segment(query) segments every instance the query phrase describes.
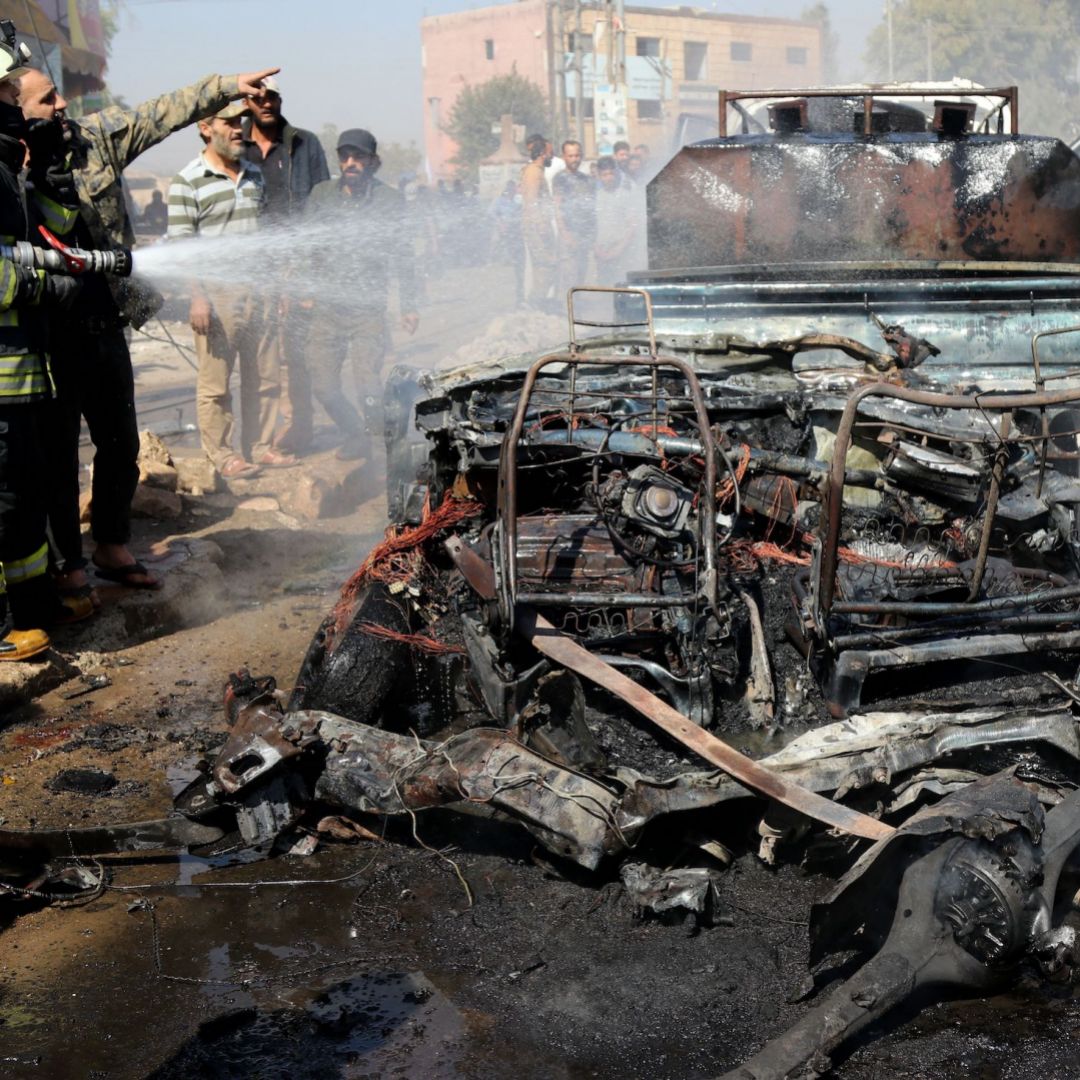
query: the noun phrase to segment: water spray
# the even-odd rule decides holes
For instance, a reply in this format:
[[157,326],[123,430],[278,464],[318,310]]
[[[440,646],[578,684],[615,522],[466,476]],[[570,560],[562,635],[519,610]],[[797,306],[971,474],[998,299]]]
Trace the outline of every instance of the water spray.
[[27,268],[76,276],[86,273],[98,273],[124,277],[130,276],[132,272],[132,254],[129,249],[123,248],[108,250],[87,250],[67,246],[43,226],[39,226],[39,231],[50,247],[46,248],[38,247],[26,241],[17,241],[9,245],[0,245],[0,256]]

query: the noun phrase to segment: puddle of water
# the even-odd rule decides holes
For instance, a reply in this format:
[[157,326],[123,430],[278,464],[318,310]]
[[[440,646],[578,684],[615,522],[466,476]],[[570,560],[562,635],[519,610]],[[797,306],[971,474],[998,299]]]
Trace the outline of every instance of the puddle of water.
[[346,978],[297,995],[291,1001],[240,1008],[209,1022],[167,1063],[152,1074],[154,1080],[185,1080],[193,1076],[216,1080],[262,1076],[286,1076],[298,1078],[397,1076],[435,1078],[458,1076],[465,1027],[459,1014],[422,973],[381,972]]

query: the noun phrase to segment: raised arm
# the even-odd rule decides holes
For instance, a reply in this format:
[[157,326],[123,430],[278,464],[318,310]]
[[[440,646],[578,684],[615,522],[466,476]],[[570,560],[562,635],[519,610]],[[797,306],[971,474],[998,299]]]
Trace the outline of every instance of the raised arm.
[[173,133],[219,111],[232,100],[258,91],[262,79],[277,72],[278,67],[261,71],[228,76],[210,75],[191,85],[149,100],[130,110],[112,106],[82,119],[79,124],[92,138],[109,140],[120,168],[125,168],[143,153]]

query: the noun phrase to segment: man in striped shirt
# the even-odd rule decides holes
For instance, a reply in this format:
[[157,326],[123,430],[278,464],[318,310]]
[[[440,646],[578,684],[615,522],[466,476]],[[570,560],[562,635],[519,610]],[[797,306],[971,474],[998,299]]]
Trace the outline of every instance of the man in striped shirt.
[[[273,448],[272,441],[277,418],[281,379],[275,310],[266,298],[247,288],[229,285],[210,289],[197,285],[191,300],[190,317],[198,356],[197,415],[203,449],[225,479],[251,477],[261,468],[295,465],[295,457]],[[248,234],[256,230],[266,194],[260,167],[245,160],[241,122],[247,111],[243,103],[235,103],[197,125],[205,145],[202,153],[173,178],[168,197],[168,239],[191,237],[221,237]],[[239,361],[242,451],[234,447],[234,422],[229,384],[233,367]]]

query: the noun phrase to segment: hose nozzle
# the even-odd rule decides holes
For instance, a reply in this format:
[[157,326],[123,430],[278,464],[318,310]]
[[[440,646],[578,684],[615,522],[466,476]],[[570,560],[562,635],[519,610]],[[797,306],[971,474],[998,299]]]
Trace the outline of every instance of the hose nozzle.
[[46,248],[37,247],[25,241],[18,241],[11,245],[0,245],[0,255],[24,267],[75,276],[87,273],[97,273],[126,277],[132,273],[132,255],[130,249],[120,248],[109,250],[90,250],[68,247],[44,226],[39,226],[39,231],[50,246]]

